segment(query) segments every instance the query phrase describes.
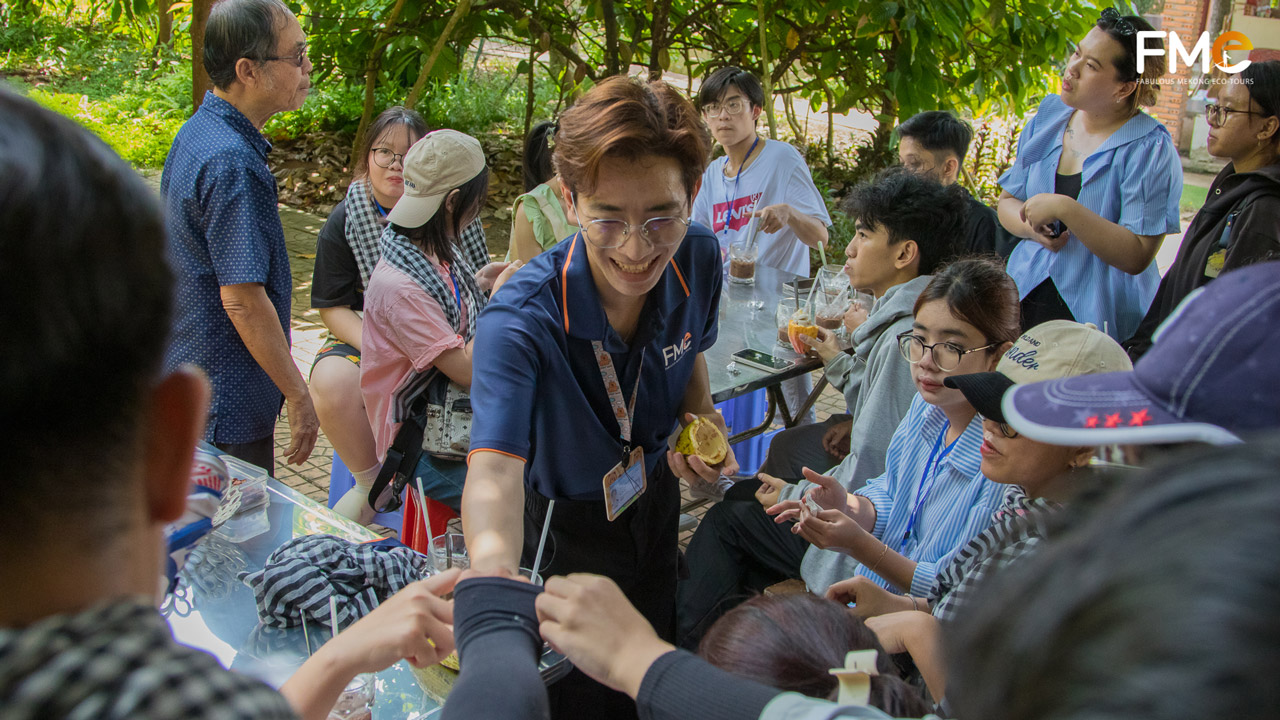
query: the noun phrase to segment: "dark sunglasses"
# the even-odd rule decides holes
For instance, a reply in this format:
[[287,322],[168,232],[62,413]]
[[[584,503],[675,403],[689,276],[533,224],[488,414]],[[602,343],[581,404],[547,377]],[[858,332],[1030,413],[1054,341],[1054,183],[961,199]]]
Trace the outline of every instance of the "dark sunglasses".
[[1105,30],[1113,30],[1118,34],[1126,37],[1135,35],[1138,29],[1128,20],[1122,16],[1113,8],[1108,8],[1103,11],[1097,24]]

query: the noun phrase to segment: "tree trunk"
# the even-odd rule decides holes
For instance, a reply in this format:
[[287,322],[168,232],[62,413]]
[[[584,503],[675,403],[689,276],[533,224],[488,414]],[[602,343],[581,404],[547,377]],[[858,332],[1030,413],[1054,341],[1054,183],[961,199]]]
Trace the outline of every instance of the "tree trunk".
[[472,0],[460,0],[441,34],[437,40],[410,92],[406,101],[406,107],[411,109],[415,107],[420,97],[432,69],[440,53],[452,35],[459,21],[468,13]]
[[763,89],[765,100],[765,107],[770,139],[777,140],[777,125],[775,115],[774,100],[772,96],[772,80],[770,66],[769,52],[765,27],[766,23],[765,4],[764,0],[757,0],[757,13],[761,54],[761,78],[763,82]]
[[396,0],[387,21],[379,31],[372,48],[366,60],[364,96],[362,106],[362,113],[355,136],[347,167],[354,167],[358,159],[358,155],[363,145],[365,134],[372,121],[375,99],[375,91],[382,58],[393,27],[397,24],[406,0]]
[[212,88],[212,84],[203,64],[203,48],[205,28],[213,0],[192,0],[192,19],[190,25],[190,34],[192,45],[192,56],[193,104],[195,109],[199,108],[206,91]]
[[649,64],[649,81],[661,80],[664,71],[659,60],[660,52],[668,47],[667,37],[671,0],[659,0],[654,7],[654,16],[651,43],[651,52]]
[[834,154],[834,95],[824,79],[822,84],[826,102],[827,122],[826,155],[827,165],[829,170],[835,167]]
[[612,76],[621,73],[618,26],[615,8],[613,0],[601,0],[601,5],[604,18],[605,32],[605,61],[608,75]]
[[528,75],[526,93],[526,103],[524,123],[524,136],[526,141],[530,132],[535,102],[535,92],[534,75],[536,70],[537,48],[536,42],[531,38],[530,47]]
[[797,141],[807,145],[807,135],[799,123],[793,107],[793,95],[787,94],[784,98],[784,116]]
[[154,54],[158,56],[160,46],[170,47],[172,43],[172,27],[171,0],[157,0],[156,6],[157,10],[157,34],[156,45]]

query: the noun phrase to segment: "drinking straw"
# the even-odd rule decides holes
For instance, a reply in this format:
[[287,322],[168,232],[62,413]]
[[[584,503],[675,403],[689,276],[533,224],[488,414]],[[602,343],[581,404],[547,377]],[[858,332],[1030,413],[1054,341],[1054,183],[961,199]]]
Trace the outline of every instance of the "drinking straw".
[[[426,503],[426,498],[421,477],[415,478],[420,497],[419,504],[426,535],[428,540],[427,545],[429,555],[434,541],[427,510]],[[445,541],[446,552],[448,553],[449,549],[449,544],[446,536]],[[447,566],[451,566],[451,556]]]
[[555,499],[549,501],[547,512],[535,557],[531,575],[531,580],[541,581],[540,568],[545,544],[549,531],[549,527],[554,507]]
[[755,247],[758,236],[758,216],[752,215],[747,232],[748,240],[746,246],[748,252]]
[[303,634],[304,632],[304,638],[309,658],[313,654],[308,631],[306,619],[306,612],[304,609],[301,615]]
[[329,600],[329,607],[331,624],[335,638],[338,633],[338,620],[336,604],[336,598],[334,595],[330,595]]

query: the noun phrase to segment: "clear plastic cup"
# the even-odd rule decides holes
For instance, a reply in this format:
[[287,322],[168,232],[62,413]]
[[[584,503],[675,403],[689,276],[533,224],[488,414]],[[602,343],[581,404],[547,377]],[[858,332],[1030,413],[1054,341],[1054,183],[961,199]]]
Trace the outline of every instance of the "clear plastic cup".
[[465,569],[471,567],[463,535],[458,533],[447,533],[432,539],[430,557],[434,572],[443,572],[454,567]]
[[343,690],[328,716],[328,720],[372,720],[372,710],[376,698],[375,677],[371,674],[361,674],[354,677]]
[[739,242],[731,245],[729,249],[729,263],[728,282],[736,284],[754,284],[755,271],[757,258],[757,247],[748,247],[746,242]]

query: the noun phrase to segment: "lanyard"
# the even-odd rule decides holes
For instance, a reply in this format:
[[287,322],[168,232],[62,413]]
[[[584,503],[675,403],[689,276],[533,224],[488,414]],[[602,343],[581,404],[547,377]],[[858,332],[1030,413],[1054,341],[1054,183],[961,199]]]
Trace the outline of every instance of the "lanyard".
[[[959,440],[960,436],[950,443],[939,453],[945,435],[950,425],[948,420],[941,429],[924,467],[924,472],[917,488],[914,506],[909,518],[899,549],[903,549],[912,533],[920,510],[934,484],[942,461],[949,453]],[[930,476],[930,466],[934,467],[933,472]],[[928,486],[924,485],[928,481]]]
[[631,452],[632,426],[637,395],[643,368],[644,356],[643,348],[641,352],[640,365],[631,397],[629,406],[624,404],[620,383],[611,357],[600,341],[592,341],[598,364],[620,431],[620,436],[623,446],[624,462]]
[[453,287],[456,302],[460,313],[462,310],[462,303],[458,281],[453,269],[451,266],[446,266],[448,270]]
[[[727,233],[729,229],[730,222],[733,210],[733,203],[736,199],[741,174],[746,163],[759,142],[759,134],[756,137],[739,167],[739,169],[735,175],[734,189],[731,195],[727,193],[726,204],[726,216],[724,225],[722,229]],[[725,181],[726,191],[727,192],[727,181]],[[726,166],[729,160],[726,157]]]

